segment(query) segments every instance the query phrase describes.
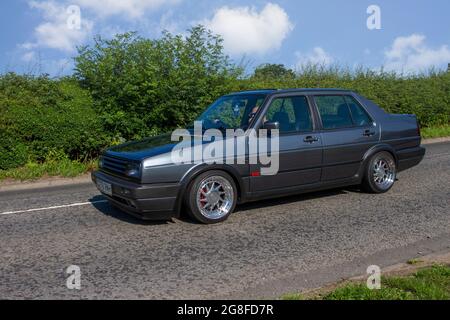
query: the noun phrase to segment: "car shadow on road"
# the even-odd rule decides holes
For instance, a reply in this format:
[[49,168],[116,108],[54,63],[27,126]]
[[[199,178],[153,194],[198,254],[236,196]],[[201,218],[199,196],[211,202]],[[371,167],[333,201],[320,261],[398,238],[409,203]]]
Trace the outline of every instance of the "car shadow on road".
[[[350,192],[362,192],[356,187],[348,187],[346,188],[339,188],[302,194],[299,194],[252,202],[238,205],[235,210],[235,213],[244,213],[251,210],[269,208],[319,198],[330,197],[349,193]],[[100,195],[96,195],[89,200],[96,209],[105,215],[131,224],[146,225],[161,225],[173,223],[173,220],[159,221],[154,221],[142,220],[132,216],[124,212],[107,202],[104,202],[105,198]],[[199,224],[199,222],[195,221],[189,217],[184,208],[182,208],[180,215],[177,219],[183,222],[193,224]]]
[[124,212],[110,204],[110,203],[105,201],[106,199],[101,195],[97,195],[89,199],[94,208],[95,208],[100,212],[106,216],[114,218],[131,224],[146,225],[159,225],[168,224],[172,222],[170,220],[166,221],[159,221],[155,220],[155,221],[142,220]]
[[320,198],[335,196],[345,194],[349,192],[359,192],[359,188],[351,188],[349,187],[344,189],[343,188],[339,188],[322,191],[319,191],[310,193],[298,194],[276,198],[252,202],[239,205],[236,207],[235,212],[239,213],[256,209],[261,209],[273,207],[300,202],[313,199]]

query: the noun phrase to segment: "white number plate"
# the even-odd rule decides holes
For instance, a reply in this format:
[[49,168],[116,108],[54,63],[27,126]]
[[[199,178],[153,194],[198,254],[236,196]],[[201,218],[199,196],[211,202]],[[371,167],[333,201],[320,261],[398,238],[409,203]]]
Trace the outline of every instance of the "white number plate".
[[108,195],[112,196],[112,185],[99,179],[97,179],[96,183],[99,190],[104,193]]

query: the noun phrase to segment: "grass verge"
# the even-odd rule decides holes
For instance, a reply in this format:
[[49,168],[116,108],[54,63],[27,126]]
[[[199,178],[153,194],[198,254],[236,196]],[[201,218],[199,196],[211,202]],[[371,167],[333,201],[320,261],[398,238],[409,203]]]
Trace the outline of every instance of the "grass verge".
[[450,300],[450,266],[436,265],[435,266],[424,268],[409,276],[394,276],[382,278],[380,290],[371,290],[367,288],[366,283],[348,283],[329,292],[324,294],[311,297],[306,297],[300,294],[291,294],[283,296],[282,299],[289,300],[302,300],[306,299],[323,300]]
[[424,139],[435,138],[446,137],[450,136],[450,124],[446,126],[430,127],[426,128],[422,128],[421,131],[422,136]]
[[56,176],[65,177],[75,177],[96,169],[97,161],[94,160],[86,162],[82,162],[66,159],[60,159],[62,160],[48,161],[43,163],[29,162],[23,167],[6,170],[0,170],[0,181],[9,179],[16,180],[33,180],[44,177],[52,177]]

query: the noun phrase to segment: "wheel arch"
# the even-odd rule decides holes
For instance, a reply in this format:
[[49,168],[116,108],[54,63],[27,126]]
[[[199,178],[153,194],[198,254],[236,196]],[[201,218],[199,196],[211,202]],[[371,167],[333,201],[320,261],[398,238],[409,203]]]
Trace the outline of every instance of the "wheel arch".
[[362,162],[358,175],[363,179],[364,175],[365,169],[367,165],[372,157],[374,155],[380,152],[386,152],[390,153],[393,157],[395,162],[396,167],[398,168],[398,157],[396,153],[394,148],[391,145],[387,144],[379,144],[374,146],[367,151],[363,157]]

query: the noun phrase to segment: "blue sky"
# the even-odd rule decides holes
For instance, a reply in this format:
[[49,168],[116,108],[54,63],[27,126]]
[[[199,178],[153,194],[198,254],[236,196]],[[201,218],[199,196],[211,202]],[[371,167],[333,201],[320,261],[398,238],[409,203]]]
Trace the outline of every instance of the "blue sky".
[[[280,63],[292,68],[300,68],[304,63],[337,64],[352,67],[360,65],[374,69],[383,68],[400,72],[419,72],[432,67],[444,69],[450,61],[450,1],[446,0],[369,0],[316,0],[312,1],[276,0],[269,1],[251,0],[236,1],[210,0],[59,0],[8,0],[0,2],[0,27],[2,31],[0,45],[0,72],[12,71],[37,73],[45,72],[55,76],[72,73],[72,57],[76,55],[76,46],[90,43],[94,34],[110,37],[116,33],[133,30],[146,37],[158,37],[164,28],[174,33],[184,33],[186,29],[195,24],[202,23],[225,38],[225,50],[235,62],[239,62],[243,58],[250,63],[250,69],[263,62]],[[371,5],[379,6],[381,16],[381,29],[369,30],[367,26],[367,8]],[[81,20],[73,19],[76,15],[79,7]],[[72,21],[75,27],[69,28],[66,21]]]

